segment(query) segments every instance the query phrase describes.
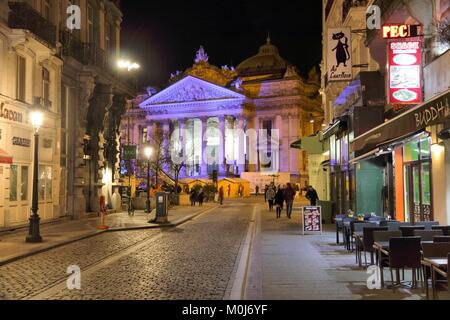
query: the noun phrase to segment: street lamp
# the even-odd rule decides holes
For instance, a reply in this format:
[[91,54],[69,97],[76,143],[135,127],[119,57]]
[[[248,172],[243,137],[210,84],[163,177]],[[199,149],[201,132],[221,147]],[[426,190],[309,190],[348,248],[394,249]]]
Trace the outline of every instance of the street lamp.
[[146,213],[150,213],[151,212],[150,193],[150,159],[153,153],[153,149],[149,146],[148,146],[144,149],[144,153],[147,159],[147,192],[146,209]]
[[129,71],[130,71],[141,68],[140,67],[140,65],[134,62],[132,62],[128,60],[119,60],[117,63],[118,68],[122,69],[126,69]]
[[39,130],[42,125],[43,121],[43,112],[38,109],[36,109],[30,113],[30,117],[31,123],[34,129],[34,137],[35,141],[34,148],[34,158],[33,181],[32,206],[32,213],[29,219],[29,234],[26,239],[26,243],[37,243],[42,242],[42,238],[40,235],[40,228],[39,224],[40,222],[40,218],[38,212],[38,161],[39,157],[38,153],[39,149]]

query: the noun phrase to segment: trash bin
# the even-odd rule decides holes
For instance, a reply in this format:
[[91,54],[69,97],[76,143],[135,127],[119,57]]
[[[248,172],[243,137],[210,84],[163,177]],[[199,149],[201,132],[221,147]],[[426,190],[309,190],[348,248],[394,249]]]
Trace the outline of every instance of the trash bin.
[[332,217],[332,202],[330,201],[323,201],[319,200],[318,203],[318,205],[322,207],[322,219],[324,224],[333,224]]
[[168,218],[169,198],[169,194],[165,192],[159,192],[155,194],[156,206],[156,223],[168,223]]

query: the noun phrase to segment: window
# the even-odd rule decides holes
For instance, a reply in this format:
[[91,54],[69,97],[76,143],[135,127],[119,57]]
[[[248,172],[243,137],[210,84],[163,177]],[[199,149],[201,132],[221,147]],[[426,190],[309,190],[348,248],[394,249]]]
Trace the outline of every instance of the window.
[[52,201],[52,167],[50,166],[39,166],[39,182],[38,187],[39,201]]
[[61,139],[60,143],[61,147],[61,167],[66,167],[67,149],[67,120],[68,100],[69,90],[70,90],[67,86],[63,86],[61,92]]
[[42,15],[45,19],[50,20],[51,18],[51,7],[50,0],[43,0],[42,3]]
[[145,126],[142,130],[142,143],[147,143],[148,141],[148,128],[146,127]]
[[24,102],[26,98],[26,93],[25,89],[26,81],[26,62],[25,58],[21,56],[17,56],[16,83],[16,96],[17,100]]
[[28,201],[28,188],[29,170],[28,166],[11,165],[10,172],[10,195],[9,199],[11,202],[22,201]]
[[10,172],[10,201],[13,202],[17,201],[18,199],[17,191],[18,171],[18,166],[16,165],[11,165]]
[[94,11],[92,6],[90,5],[88,5],[87,24],[88,28],[87,41],[89,43],[93,43],[95,42],[94,37]]
[[105,26],[105,51],[108,52],[110,51],[111,47],[111,25],[110,23],[106,23]]
[[45,102],[50,101],[50,75],[49,71],[45,68],[42,68],[42,87],[43,89],[42,96]]

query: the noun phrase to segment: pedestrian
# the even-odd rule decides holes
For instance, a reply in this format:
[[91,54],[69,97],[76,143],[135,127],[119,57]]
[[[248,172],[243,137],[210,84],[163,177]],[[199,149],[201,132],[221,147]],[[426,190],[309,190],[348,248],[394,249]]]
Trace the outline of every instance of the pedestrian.
[[267,194],[267,200],[269,204],[269,211],[272,212],[273,210],[274,202],[276,193],[274,189],[271,187],[269,187],[266,194]]
[[277,219],[279,219],[281,216],[282,208],[283,210],[284,196],[283,190],[280,185],[275,196],[276,214]]
[[229,197],[230,199],[231,189],[231,185],[229,184],[227,188],[228,199]]
[[258,197],[259,193],[259,187],[257,184],[255,188],[256,197]]
[[264,197],[266,203],[267,201],[267,197],[268,185],[265,185],[264,192]]
[[223,205],[224,195],[224,190],[222,185],[219,190],[219,199],[220,205]]
[[312,186],[309,186],[306,194],[306,198],[310,201],[310,205],[312,206],[316,206],[317,202],[319,199],[317,192]]
[[287,183],[287,186],[284,192],[284,199],[286,203],[286,210],[287,216],[290,220],[291,219],[293,204],[295,196],[295,191],[290,183]]
[[193,188],[190,193],[190,198],[191,206],[195,206],[196,204],[197,198],[197,194],[194,188]]
[[200,208],[203,205],[204,199],[205,194],[204,193],[203,189],[201,189],[198,195],[198,200]]

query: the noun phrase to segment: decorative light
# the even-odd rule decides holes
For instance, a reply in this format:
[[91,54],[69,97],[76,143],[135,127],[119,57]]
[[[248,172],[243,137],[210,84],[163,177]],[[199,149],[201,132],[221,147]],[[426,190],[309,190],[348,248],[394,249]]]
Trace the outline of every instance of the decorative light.
[[310,123],[312,124],[316,123],[315,122],[313,115],[314,114],[310,114]]
[[131,62],[128,60],[119,60],[117,64],[118,68],[122,69],[126,69],[129,71],[140,68],[140,65],[136,63],[132,62]]
[[30,113],[30,117],[31,123],[36,132],[39,130],[43,123],[43,112],[37,109],[36,109]]
[[152,157],[153,151],[152,147],[149,146],[144,149],[144,153],[148,160],[149,158],[150,160],[151,155]]

